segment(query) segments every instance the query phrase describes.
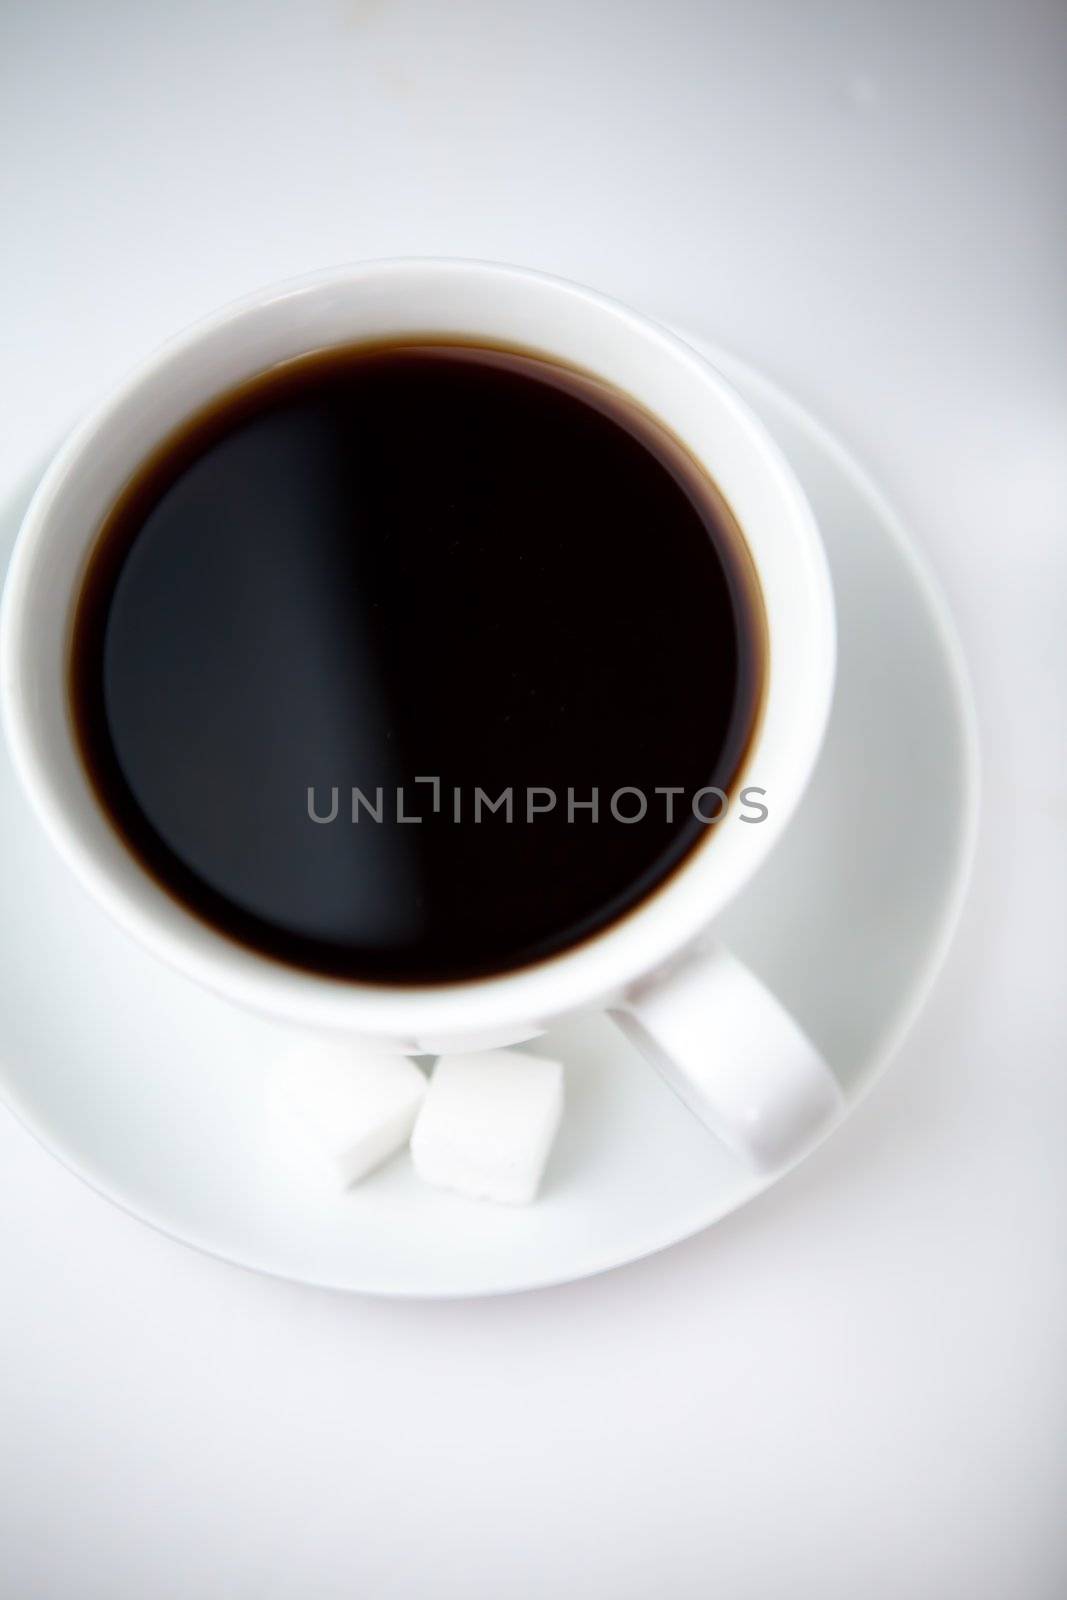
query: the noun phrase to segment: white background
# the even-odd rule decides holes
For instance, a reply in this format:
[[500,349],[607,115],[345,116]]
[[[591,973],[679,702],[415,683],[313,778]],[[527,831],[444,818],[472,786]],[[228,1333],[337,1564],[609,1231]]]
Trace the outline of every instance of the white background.
[[[0,489],[20,480],[76,412],[174,327],[267,279],[355,256],[434,251],[516,260],[583,279],[716,340],[761,365],[839,431],[881,481],[931,555],[959,621],[979,700],[985,772],[983,840],[965,924],[934,999],[893,1070],[828,1148],[742,1215],[663,1256],[586,1284],[494,1302],[418,1305],[346,1299],[257,1279],[159,1237],[84,1190],[0,1111],[0,1592],[5,1600],[214,1600],[218,1597],[666,1600],[1058,1600],[1067,1590],[1067,1350],[1064,701],[1067,556],[1067,7],[1052,0],[991,4],[658,0],[184,0],[184,4],[6,0],[0,15],[2,373]],[[901,795],[917,826],[938,797]]]

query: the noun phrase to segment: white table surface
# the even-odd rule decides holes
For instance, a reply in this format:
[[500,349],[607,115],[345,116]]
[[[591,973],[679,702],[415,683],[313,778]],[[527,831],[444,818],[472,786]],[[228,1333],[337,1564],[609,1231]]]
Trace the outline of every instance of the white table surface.
[[[219,1597],[664,1600],[1058,1600],[1067,1590],[1066,1167],[1064,694],[1067,556],[1067,9],[1055,0],[986,4],[666,0],[186,0],[180,5],[39,0],[6,8],[0,26],[2,372],[0,489],[16,482],[92,396],[173,328],[261,281],[350,257],[433,251],[516,260],[584,279],[717,340],[763,366],[838,429],[879,478],[929,552],[957,614],[979,701],[985,765],[984,835],[965,924],[933,1001],[892,1071],[842,1132],[788,1181],[712,1233],[599,1281],[495,1302],[416,1305],[345,1299],[259,1279],[163,1239],[86,1191],[0,1111],[0,1591],[13,1600],[215,1600]],[[901,796],[918,826],[937,796]]]

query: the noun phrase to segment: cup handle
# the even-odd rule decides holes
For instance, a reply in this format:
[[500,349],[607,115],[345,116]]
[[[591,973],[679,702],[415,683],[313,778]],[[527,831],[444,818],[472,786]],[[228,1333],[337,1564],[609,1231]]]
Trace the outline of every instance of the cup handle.
[[716,944],[634,987],[612,1011],[614,1018],[701,1122],[727,1145],[762,1170],[777,1168],[796,1160],[843,1111],[843,1097],[832,1071],[789,1013],[753,973],[724,948]]

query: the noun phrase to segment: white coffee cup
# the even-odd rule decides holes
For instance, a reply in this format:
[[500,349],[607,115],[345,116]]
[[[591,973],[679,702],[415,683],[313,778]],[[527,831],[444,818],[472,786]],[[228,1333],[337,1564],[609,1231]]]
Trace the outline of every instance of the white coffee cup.
[[[810,507],[791,470],[758,420],[708,362],[676,336],[617,302],[569,282],[506,266],[455,260],[410,259],[357,264],[263,289],[175,337],[74,431],[51,464],[26,514],[9,570],[0,617],[0,692],[7,735],[19,777],[46,831],[74,873],[118,923],[159,957],[221,994],[293,1025],[344,1031],[367,1045],[413,1054],[485,1048],[531,1039],[565,1016],[602,1008],[611,1011],[697,1115],[727,1143],[761,1166],[778,1166],[799,1156],[838,1114],[841,1097],[834,1077],[794,1021],[749,970],[707,938],[715,917],[752,876],[785,829],[811,775],[828,716],[835,670],[835,614],[827,563]],[[734,512],[756,567],[768,623],[769,663],[762,713],[739,780],[765,789],[766,818],[756,826],[725,822],[712,826],[665,882],[633,910],[575,948],[502,975],[432,986],[383,986],[316,975],[282,965],[216,932],[168,895],[136,860],[107,819],[87,778],[74,741],[67,688],[72,613],[89,553],[104,517],[139,464],[192,413],[243,380],[287,359],[328,347],[421,336],[455,336],[532,349],[599,376],[655,414],[705,467]],[[804,908],[783,907],[801,930]]]

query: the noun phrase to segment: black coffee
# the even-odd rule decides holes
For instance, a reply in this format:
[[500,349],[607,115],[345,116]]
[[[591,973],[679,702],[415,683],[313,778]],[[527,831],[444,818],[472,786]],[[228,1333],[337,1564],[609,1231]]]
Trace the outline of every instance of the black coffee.
[[[441,343],[317,354],[272,370],[193,417],[139,472],[101,530],[76,611],[71,674],[73,711],[84,762],[113,824],[159,883],[218,930],[269,956],[307,970],[381,982],[432,982],[496,973],[544,958],[599,930],[645,898],[707,833],[691,802],[711,785],[729,793],[755,724],[764,667],[762,606],[745,547],[720,496],[679,445],[635,405],[586,376],[522,353]],[[719,808],[706,792],[696,810],[710,818]]]

